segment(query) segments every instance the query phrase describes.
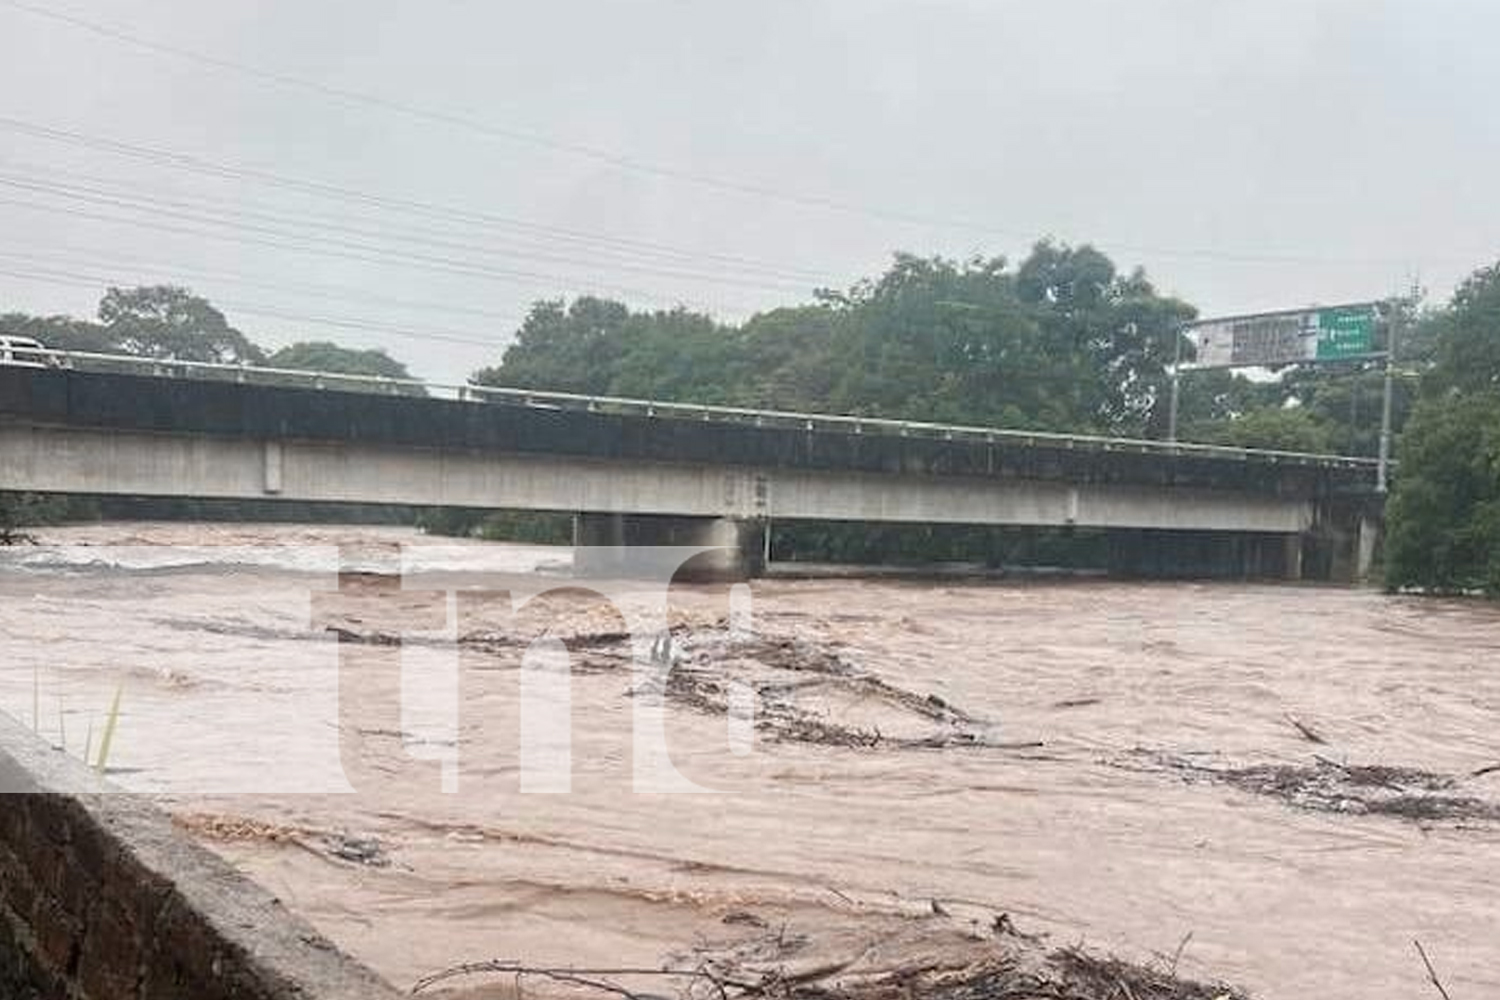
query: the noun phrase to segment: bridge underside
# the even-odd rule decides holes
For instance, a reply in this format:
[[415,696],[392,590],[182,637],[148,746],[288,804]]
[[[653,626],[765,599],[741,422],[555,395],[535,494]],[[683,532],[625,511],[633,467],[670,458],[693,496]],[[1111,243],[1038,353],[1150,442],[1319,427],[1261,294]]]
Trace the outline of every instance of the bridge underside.
[[[402,447],[355,441],[273,440],[54,426],[12,421],[0,427],[0,489],[59,493],[364,503],[570,511],[587,515],[624,515],[625,520],[587,522],[585,543],[608,544],[613,532],[631,531],[635,544],[737,545],[746,555],[726,565],[726,572],[754,571],[759,534],[724,527],[773,519],[1122,529],[1118,565],[1154,575],[1170,575],[1169,566],[1226,558],[1211,553],[1231,550],[1248,575],[1302,576],[1301,540],[1314,528],[1316,505],[1310,499],[1222,490],[1109,483],[867,473],[817,469],[603,460],[597,458]],[[1217,535],[1238,538],[1228,550],[1205,541]]]

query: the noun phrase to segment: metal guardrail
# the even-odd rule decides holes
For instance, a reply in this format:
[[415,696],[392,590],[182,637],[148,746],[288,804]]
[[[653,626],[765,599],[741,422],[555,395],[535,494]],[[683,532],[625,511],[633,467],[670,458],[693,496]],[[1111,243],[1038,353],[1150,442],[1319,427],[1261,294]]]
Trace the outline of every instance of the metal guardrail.
[[124,355],[46,349],[40,352],[48,367],[67,369],[300,387],[514,405],[544,409],[725,422],[803,431],[866,434],[991,443],[1042,444],[1070,449],[1210,458],[1340,468],[1374,469],[1379,461],[1373,458],[1092,435],[1071,434],[857,416],[772,410],[438,382],[234,364],[168,361]]

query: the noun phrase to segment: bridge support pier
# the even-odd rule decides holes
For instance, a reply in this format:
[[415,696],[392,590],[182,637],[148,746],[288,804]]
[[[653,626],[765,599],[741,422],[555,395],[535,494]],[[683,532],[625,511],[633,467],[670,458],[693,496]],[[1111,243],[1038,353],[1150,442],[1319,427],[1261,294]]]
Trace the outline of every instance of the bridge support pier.
[[1319,513],[1319,522],[1314,537],[1317,544],[1327,552],[1327,578],[1334,582],[1349,584],[1368,584],[1373,576],[1384,529],[1382,513],[1375,505],[1343,502],[1325,506]]
[[1301,581],[1304,577],[1304,537],[1300,532],[1281,536],[1283,545],[1282,568],[1281,578],[1290,581]]
[[[583,577],[657,577],[671,574],[674,580],[701,582],[745,580],[762,572],[763,533],[766,525],[756,521],[722,517],[698,517],[667,515],[629,515],[613,513],[580,513],[574,517],[574,574]],[[695,547],[711,549],[681,563],[680,548]]]
[[1377,548],[1383,529],[1381,524],[1376,518],[1369,516],[1361,516],[1358,522],[1356,544],[1355,569],[1355,583],[1368,583],[1373,573]]

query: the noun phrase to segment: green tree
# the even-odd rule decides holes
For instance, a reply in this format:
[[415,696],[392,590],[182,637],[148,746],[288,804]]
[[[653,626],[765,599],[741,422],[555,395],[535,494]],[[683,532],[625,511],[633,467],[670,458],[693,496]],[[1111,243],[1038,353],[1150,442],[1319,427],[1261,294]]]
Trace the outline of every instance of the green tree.
[[719,404],[737,403],[743,398],[737,383],[743,355],[731,329],[721,326],[708,316],[682,309],[631,315],[618,335],[621,349],[604,390],[610,395]]
[[1395,489],[1387,511],[1386,573],[1388,586],[1413,586],[1439,591],[1479,591],[1500,596],[1500,264],[1479,270],[1458,288],[1447,307],[1425,318],[1421,332],[1428,337],[1433,365],[1423,376],[1422,397],[1400,441]]
[[1255,381],[1236,371],[1221,368],[1197,370],[1184,374],[1180,383],[1179,417],[1184,440],[1193,440],[1212,432],[1212,425],[1241,417],[1255,410],[1267,407],[1281,408],[1286,402],[1281,386],[1273,382]]
[[877,279],[859,283],[840,296],[826,298],[838,312],[830,353],[835,362],[835,377],[827,402],[815,408],[889,418],[966,423],[1016,422],[1035,425],[1071,415],[1047,413],[1049,402],[1057,398],[1049,386],[1053,374],[1035,321],[1016,295],[1015,283],[1002,258],[961,261],[898,254],[891,268]]
[[308,371],[361,375],[404,380],[412,378],[404,363],[391,358],[383,349],[351,349],[326,341],[304,341],[294,343],[278,350],[266,357],[265,364],[270,367]]
[[1192,308],[1157,293],[1141,271],[1121,276],[1104,253],[1042,242],[1014,272],[1001,257],[959,261],[899,253],[885,273],[841,291],[820,291],[813,303],[768,311],[735,328],[683,309],[637,313],[618,303],[591,297],[535,305],[499,365],[474,374],[480,384],[857,414],[912,420],[996,424],[1037,429],[1145,433],[1158,424],[1173,336]]
[[1435,390],[1468,392],[1500,389],[1500,262],[1476,272],[1457,288],[1448,308],[1429,318],[1434,363],[1428,383]]
[[1308,453],[1328,453],[1332,448],[1333,429],[1315,413],[1298,406],[1256,408],[1222,422],[1203,426],[1199,435],[1194,440],[1258,449]]
[[0,315],[0,333],[33,338],[49,348],[96,353],[117,353],[119,349],[117,342],[101,324],[59,315],[42,317],[13,312]]
[[1182,325],[1196,314],[1194,308],[1179,300],[1160,296],[1140,268],[1122,277],[1106,255],[1089,245],[1074,248],[1046,241],[1037,244],[1016,273],[1021,298],[1032,307],[1043,333],[1043,342],[1051,357],[1069,362],[1059,372],[1055,391],[1069,396],[1069,406],[1088,427],[1101,432],[1136,435],[1165,433],[1167,368],[1174,356],[1174,343]]
[[1396,490],[1389,504],[1386,552],[1386,582],[1393,587],[1413,586],[1440,592],[1477,590],[1500,596],[1500,391],[1462,394],[1426,399],[1418,408],[1401,442]]
[[811,305],[778,308],[752,316],[737,333],[739,361],[735,377],[738,403],[759,408],[807,411],[828,408],[841,365],[836,352],[836,336],[843,319],[839,311],[826,301]]
[[620,303],[586,296],[567,303],[557,299],[534,304],[499,366],[478,371],[471,379],[475,384],[599,395],[607,392],[623,347],[622,332],[631,316],[628,308]]
[[107,334],[123,353],[165,360],[218,363],[257,363],[264,360],[264,352],[239,331],[231,326],[224,315],[208,301],[179,286],[158,285],[124,289],[110,287],[100,302],[98,316]]

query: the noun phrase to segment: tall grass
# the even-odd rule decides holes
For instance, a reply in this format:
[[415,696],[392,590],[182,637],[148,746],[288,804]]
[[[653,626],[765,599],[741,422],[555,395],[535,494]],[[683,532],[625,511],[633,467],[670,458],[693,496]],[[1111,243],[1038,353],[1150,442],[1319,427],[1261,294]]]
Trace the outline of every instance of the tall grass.
[[[124,682],[122,680],[115,689],[103,728],[97,758],[93,755],[94,737],[94,716],[90,714],[85,743],[81,756],[84,763],[102,774],[106,772],[121,712]],[[33,665],[32,711],[31,719],[33,731],[40,736],[42,728],[40,714],[41,690],[39,665]],[[66,727],[66,709],[64,699],[58,695],[58,747],[65,753],[69,752]]]
[[123,681],[117,685],[105,723],[101,739],[98,757],[94,767],[101,774],[105,773],[116,730],[120,712],[123,685]]

